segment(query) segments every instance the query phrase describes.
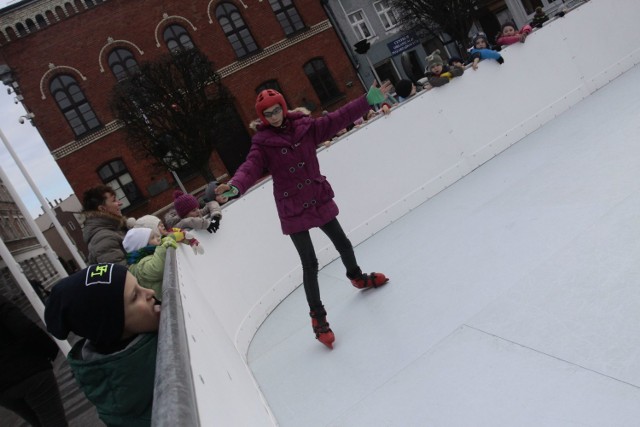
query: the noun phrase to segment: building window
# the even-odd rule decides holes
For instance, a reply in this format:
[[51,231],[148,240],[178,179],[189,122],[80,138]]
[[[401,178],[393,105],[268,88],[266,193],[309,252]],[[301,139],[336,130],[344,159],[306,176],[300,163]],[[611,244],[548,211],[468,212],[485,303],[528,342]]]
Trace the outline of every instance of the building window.
[[49,26],[48,25],[45,19],[42,15],[38,14],[37,16],[36,14],[36,22],[39,28],[41,29],[47,26]]
[[335,81],[331,75],[323,59],[316,58],[304,64],[304,71],[313,87],[322,104],[326,104],[335,99],[341,96],[341,94],[338,90]]
[[122,161],[118,159],[110,162],[101,167],[98,171],[98,173],[103,183],[111,187],[114,191],[116,195],[116,198],[122,202],[122,208],[123,210],[142,198],[141,194],[137,187],[133,181],[131,176]]
[[366,20],[366,16],[362,10],[359,10],[348,15],[349,21],[358,40],[368,39],[374,36],[371,30],[370,32],[369,26]]
[[20,238],[24,238],[33,237],[33,235],[30,231],[30,227],[27,225],[26,221],[22,215],[14,215],[14,228],[19,232],[18,234]]
[[100,127],[100,123],[93,110],[77,82],[74,78],[68,75],[59,75],[52,80],[50,84],[50,91],[58,106],[77,137],[85,134],[91,130]]
[[269,0],[272,9],[284,31],[287,36],[291,35],[302,30],[305,26],[294,5],[291,0]]
[[189,50],[195,47],[189,34],[185,28],[176,24],[174,24],[167,27],[164,31],[163,36],[168,49],[172,52],[179,50]]
[[25,36],[28,34],[26,29],[22,23],[17,23],[16,25],[16,29],[18,33],[19,36]]
[[27,19],[26,22],[29,33],[33,33],[37,31],[37,27],[33,20],[29,19]]
[[383,0],[373,4],[376,11],[386,31],[398,25],[398,20],[396,12],[394,11],[389,3],[389,0]]
[[242,58],[258,50],[257,45],[238,10],[234,5],[227,3],[221,3],[216,9],[216,17],[223,30],[225,35],[235,51],[237,58]]
[[116,48],[108,55],[108,64],[117,80],[120,81],[135,76],[139,71],[139,66],[132,52],[124,48]]
[[2,222],[2,226],[0,229],[0,233],[2,236],[2,240],[9,241],[16,240],[18,237],[14,229],[11,224],[10,220],[8,216],[3,216],[0,220]]

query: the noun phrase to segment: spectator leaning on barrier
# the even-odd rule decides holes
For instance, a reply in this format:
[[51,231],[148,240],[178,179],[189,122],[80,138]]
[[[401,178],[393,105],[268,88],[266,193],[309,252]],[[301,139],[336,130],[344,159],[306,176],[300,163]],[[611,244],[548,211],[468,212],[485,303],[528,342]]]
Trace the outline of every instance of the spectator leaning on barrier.
[[166,253],[169,247],[176,249],[178,245],[175,239],[172,235],[162,236],[159,231],[155,231],[149,228],[133,228],[127,232],[123,241],[123,246],[127,253],[127,262],[129,265],[129,270],[136,278],[141,286],[154,291],[157,298],[161,300]]
[[88,398],[96,407],[99,417],[110,427],[126,427],[151,426],[151,421],[160,308],[152,290],[141,287],[134,276],[124,266],[116,264],[95,264],[59,281],[53,288],[45,309],[45,319],[48,331],[58,339],[66,339],[70,332],[84,338],[75,344],[67,357],[75,378]]
[[55,376],[51,362],[55,359],[58,353],[58,347],[48,334],[27,317],[17,306],[0,294],[0,365],[2,369],[0,376],[0,405],[18,414],[33,426],[63,427],[68,425]]
[[100,185],[87,190],[83,197],[83,205],[85,220],[83,232],[83,238],[89,249],[88,263],[92,264],[105,262],[126,265],[126,254],[122,246],[122,240],[126,231],[126,219],[122,214],[120,208],[122,204],[116,197],[115,193],[111,187],[104,185]]
[[[168,229],[177,228],[183,229],[206,230],[214,234],[219,228],[222,214],[219,203],[215,200],[208,201],[203,209],[200,209],[200,204],[196,198],[190,194],[186,194],[179,190],[174,191],[174,208],[169,211],[165,216],[165,224]],[[210,215],[211,219],[204,218]]]
[[158,217],[151,215],[144,215],[136,220],[132,227],[137,228],[147,228],[152,230],[152,232],[158,232],[162,237],[167,236],[171,236],[176,242],[189,245],[193,250],[195,254],[203,254],[204,250],[200,245],[199,241],[189,232],[186,230],[178,228],[173,228],[169,231]]
[[435,50],[432,54],[426,57],[427,63],[427,69],[425,74],[428,79],[428,83],[433,87],[439,87],[449,83],[452,78],[461,76],[464,72],[464,67],[455,65],[451,66],[445,65],[439,54],[440,50]]
[[469,51],[473,70],[477,70],[479,61],[486,59],[494,59],[500,64],[504,63],[504,60],[499,53],[491,48],[485,33],[479,32],[473,38],[472,43],[472,47]]
[[511,21],[503,23],[502,27],[501,32],[496,39],[496,44],[500,46],[505,46],[517,43],[524,43],[528,34],[532,33],[532,29],[530,25],[525,25],[522,29],[518,30],[516,25]]
[[396,94],[398,96],[399,102],[402,102],[414,95],[416,92],[416,86],[410,80],[402,79],[397,82],[395,86]]

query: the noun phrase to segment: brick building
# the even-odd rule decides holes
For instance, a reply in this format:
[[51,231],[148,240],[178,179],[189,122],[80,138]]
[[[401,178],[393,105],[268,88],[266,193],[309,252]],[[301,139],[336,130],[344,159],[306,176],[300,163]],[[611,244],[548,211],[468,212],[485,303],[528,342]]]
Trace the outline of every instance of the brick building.
[[[125,141],[125,132],[108,107],[112,87],[142,62],[151,60],[174,49],[196,46],[209,57],[234,97],[238,126],[229,126],[237,145],[213,154],[211,164],[214,175],[222,180],[235,170],[244,157],[250,144],[250,131],[246,125],[256,117],[253,106],[257,92],[266,87],[279,88],[291,106],[306,106],[316,114],[325,109],[333,109],[362,94],[364,89],[320,2],[313,0],[230,0],[226,1],[208,0],[24,0],[0,10],[0,74],[3,82],[15,90],[74,191],[79,197],[89,187],[102,183],[112,185],[123,202],[125,214],[136,216],[158,210],[172,201],[171,194],[177,183],[168,171],[155,171],[148,160],[136,158]],[[193,191],[205,184],[201,177],[181,177],[186,189]]]

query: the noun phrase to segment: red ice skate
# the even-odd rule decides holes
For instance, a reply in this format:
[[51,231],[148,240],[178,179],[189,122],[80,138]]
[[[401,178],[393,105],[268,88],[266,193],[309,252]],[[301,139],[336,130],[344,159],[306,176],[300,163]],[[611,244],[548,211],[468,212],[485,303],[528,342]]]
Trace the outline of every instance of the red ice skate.
[[361,289],[377,288],[387,283],[390,280],[383,274],[374,272],[367,274],[358,269],[357,273],[347,275],[354,287]]
[[317,339],[323,344],[333,350],[333,342],[335,341],[335,337],[333,332],[329,326],[329,324],[326,320],[326,312],[323,306],[313,308],[309,313],[311,317],[313,330]]

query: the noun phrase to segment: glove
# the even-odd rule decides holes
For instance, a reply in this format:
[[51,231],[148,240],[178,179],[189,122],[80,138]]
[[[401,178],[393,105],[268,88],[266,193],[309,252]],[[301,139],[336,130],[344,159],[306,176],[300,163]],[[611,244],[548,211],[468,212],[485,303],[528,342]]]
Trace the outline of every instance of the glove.
[[177,249],[178,245],[176,241],[173,237],[167,236],[166,236],[162,238],[161,242],[161,246],[165,247],[167,249],[171,247],[172,248]]
[[200,245],[198,240],[194,237],[192,233],[189,232],[185,232],[185,238],[184,242],[188,244],[189,244],[193,251],[196,255],[200,254],[204,254],[204,250]]
[[450,81],[453,77],[451,73],[452,72],[445,72],[440,75],[440,77],[445,77],[449,79]]
[[226,191],[221,194],[221,196],[225,197],[228,199],[235,197],[239,194],[239,192],[238,188],[231,184],[229,184],[230,190]]
[[207,227],[207,231],[210,233],[215,233],[219,229],[220,223],[220,218],[216,217],[211,221],[211,222],[209,226]]

